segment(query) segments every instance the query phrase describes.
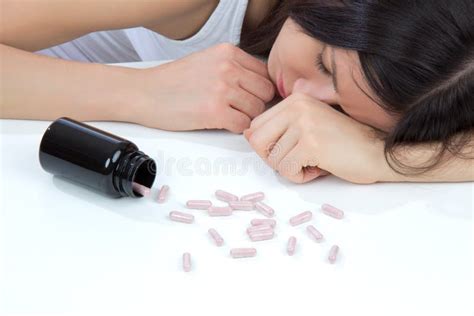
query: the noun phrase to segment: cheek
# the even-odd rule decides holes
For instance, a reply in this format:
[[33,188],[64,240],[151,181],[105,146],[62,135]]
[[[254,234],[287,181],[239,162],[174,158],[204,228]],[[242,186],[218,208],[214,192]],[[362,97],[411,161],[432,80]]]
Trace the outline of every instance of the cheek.
[[377,104],[368,102],[364,102],[364,103],[348,105],[341,105],[342,109],[350,116],[356,120],[360,122],[376,128],[387,132],[391,130],[395,125],[397,123],[397,119],[391,116],[383,109]]

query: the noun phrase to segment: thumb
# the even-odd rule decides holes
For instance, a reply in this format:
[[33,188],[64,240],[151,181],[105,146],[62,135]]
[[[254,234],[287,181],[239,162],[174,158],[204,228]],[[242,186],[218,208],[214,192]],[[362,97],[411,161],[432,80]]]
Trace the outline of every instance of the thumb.
[[334,90],[331,85],[325,85],[321,86],[311,81],[301,78],[296,80],[293,87],[293,93],[302,93],[307,95],[315,99],[328,104],[337,104],[338,100]]
[[292,93],[301,93],[317,98],[315,91],[317,91],[314,86],[314,84],[309,81],[302,78],[296,80],[294,84]]

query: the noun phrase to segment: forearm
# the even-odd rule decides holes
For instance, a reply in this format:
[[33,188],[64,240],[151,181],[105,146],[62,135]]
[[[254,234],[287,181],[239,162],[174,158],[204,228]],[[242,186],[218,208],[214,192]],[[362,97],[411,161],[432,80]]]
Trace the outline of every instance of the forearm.
[[[391,169],[387,162],[385,164],[385,171],[382,177],[382,182],[461,182],[474,181],[474,141],[471,133],[470,141],[462,148],[460,155],[453,156],[450,152],[446,152],[442,158],[439,164],[434,167],[430,170],[418,175],[406,175],[398,173]],[[399,162],[409,166],[418,167],[426,165],[437,151],[439,144],[425,145],[409,146],[396,150],[396,156]]]
[[0,44],[0,118],[52,120],[62,116],[69,116],[79,120],[101,120],[130,121],[130,112],[135,102],[139,102],[141,97],[139,92],[140,76],[140,70],[96,64],[90,64],[67,61],[34,54],[6,46]]

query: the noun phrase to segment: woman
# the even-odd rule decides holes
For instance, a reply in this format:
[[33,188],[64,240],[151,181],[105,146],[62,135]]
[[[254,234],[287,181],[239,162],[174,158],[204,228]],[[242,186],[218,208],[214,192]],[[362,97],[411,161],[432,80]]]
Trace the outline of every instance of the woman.
[[[474,177],[472,160],[474,115],[474,7],[471,0],[396,1],[262,0],[206,0],[137,2],[99,1],[58,2],[45,0],[27,3],[3,0],[4,19],[0,39],[2,43],[2,118],[53,119],[63,115],[82,120],[111,120],[126,121],[169,130],[188,130],[208,128],[224,128],[237,133],[242,132],[259,155],[284,177],[299,183],[310,181],[327,172],[356,183],[371,183],[381,181],[473,181]],[[52,59],[38,54],[98,62],[113,62],[172,58],[178,61],[146,70],[138,70]],[[263,107],[275,96],[275,87],[284,100],[266,112]],[[268,66],[249,54],[268,56]],[[240,49],[228,44],[214,45],[226,41],[236,44],[240,41]]]

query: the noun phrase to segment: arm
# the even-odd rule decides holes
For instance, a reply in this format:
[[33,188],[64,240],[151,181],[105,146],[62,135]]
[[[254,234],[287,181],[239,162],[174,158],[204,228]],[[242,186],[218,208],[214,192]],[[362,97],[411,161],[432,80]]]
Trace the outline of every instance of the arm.
[[[236,47],[229,44],[222,44],[190,55],[182,59],[150,69],[132,69],[96,64],[87,64],[62,60],[34,54],[0,44],[0,118],[35,119],[55,119],[61,116],[69,116],[79,120],[103,120],[124,121],[167,130],[189,130],[209,128],[227,129],[238,134],[250,125],[250,119],[260,114],[274,95],[274,87],[269,79],[265,64]],[[200,77],[200,81],[191,80]]]
[[[463,148],[460,154],[464,157],[454,156],[450,152],[446,152],[441,162],[431,170],[419,175],[403,175],[396,172],[386,163],[385,171],[382,175],[380,182],[461,182],[474,181],[474,136],[471,131],[470,140]],[[406,146],[396,151],[397,157],[402,163],[411,166],[421,166],[428,161],[436,154],[439,144],[421,145]]]
[[95,1],[85,0],[28,0],[24,1],[12,0],[0,0],[1,15],[2,19],[0,26],[0,43],[13,47],[29,51],[34,51],[53,46],[95,31],[127,28],[139,26],[147,27],[157,32],[174,37],[188,36],[200,28],[216,5],[216,0],[158,0],[150,1],[140,0],[134,1],[112,0],[99,0]]
[[51,120],[61,116],[70,116],[80,120],[103,120],[130,121],[129,109],[142,99],[138,89],[140,70],[109,66],[98,64],[89,64],[67,61],[34,54],[0,44],[0,118],[37,119]]
[[[176,0],[132,1],[110,0],[97,1],[81,0],[76,1],[68,0],[61,1],[49,0],[23,1],[0,0],[2,10],[2,22],[0,26],[0,118],[33,119],[54,119],[61,116],[70,116],[80,120],[108,120],[132,122],[152,127],[173,130],[188,130],[208,128],[225,128],[237,133],[249,126],[250,119],[263,112],[264,104],[273,98],[274,88],[269,78],[265,64],[230,44],[218,45],[166,65],[143,70],[129,69],[97,64],[80,63],[37,55],[27,51],[47,47],[95,30],[142,25],[178,38],[194,32],[205,21],[216,5],[216,0]],[[200,78],[197,82],[191,78]]]
[[[93,31],[149,25],[158,31],[167,31],[171,24],[184,20],[181,26],[181,32],[192,32],[205,21],[205,16],[215,1],[207,0],[189,0],[177,1],[171,0],[139,1],[105,0],[100,1],[78,0],[38,0],[32,1],[0,0],[2,19],[0,26],[0,59],[1,74],[0,117],[5,118],[34,119],[53,119],[67,114],[81,120],[119,120],[130,121],[132,117],[125,112],[130,106],[143,100],[143,93],[139,93],[139,82],[138,75],[141,71],[94,64],[84,64],[39,56],[28,52],[52,46],[86,34]],[[190,20],[188,15],[194,13],[194,18]]]
[[[420,175],[405,176],[395,172],[386,161],[384,153],[384,142],[377,131],[371,127],[360,123],[334,109],[328,105],[307,95],[295,92],[287,98],[252,121],[251,127],[243,133],[258,155],[270,166],[292,182],[305,183],[311,181],[327,172],[353,183],[368,184],[379,182],[451,182],[474,181],[474,170],[473,159],[464,159],[446,154],[442,162],[433,169]],[[427,145],[405,146],[398,149],[395,153],[400,162],[409,166],[420,167],[424,166],[436,152],[436,145]],[[466,157],[474,157],[474,142],[471,137],[470,142],[461,150]]]

